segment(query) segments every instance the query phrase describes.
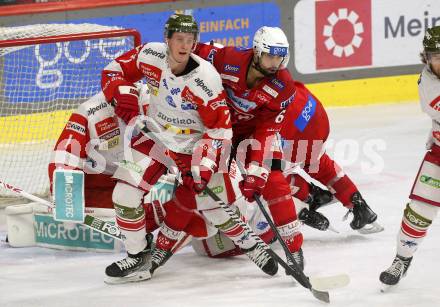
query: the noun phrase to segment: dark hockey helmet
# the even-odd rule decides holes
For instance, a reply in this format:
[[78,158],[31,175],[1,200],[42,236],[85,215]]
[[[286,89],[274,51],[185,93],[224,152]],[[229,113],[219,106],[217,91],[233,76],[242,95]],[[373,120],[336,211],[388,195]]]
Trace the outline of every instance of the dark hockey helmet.
[[174,14],[170,16],[165,25],[165,37],[170,39],[174,32],[193,33],[198,42],[199,31],[198,26],[195,20],[191,15],[178,14]]
[[423,41],[424,50],[425,54],[432,53],[440,53],[440,26],[434,26],[436,27],[429,28],[426,30],[425,35]]

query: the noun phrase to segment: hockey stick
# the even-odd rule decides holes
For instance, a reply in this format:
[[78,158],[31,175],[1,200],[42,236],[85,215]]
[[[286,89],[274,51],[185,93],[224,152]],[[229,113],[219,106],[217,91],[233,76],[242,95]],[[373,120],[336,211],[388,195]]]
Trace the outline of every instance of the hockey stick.
[[[313,288],[309,280],[301,270],[300,273],[295,271],[280,257],[251,229],[247,223],[243,222],[237,213],[231,209],[229,205],[222,201],[207,185],[203,191],[214,201],[229,215],[231,219],[245,229],[250,236],[254,237],[258,244],[260,244],[268,253],[272,257],[304,287],[310,290],[315,298],[328,303],[330,302],[329,297],[329,292],[317,290]],[[167,153],[174,161],[181,172],[187,176],[192,176],[191,172],[173,151],[168,150]],[[161,140],[142,123],[138,121],[138,126],[145,135],[147,137],[151,139],[158,144],[163,146]]]
[[[118,227],[109,222],[104,221],[98,218],[88,214],[85,214],[85,218],[83,224],[91,229],[99,232],[115,239],[122,240],[120,231]],[[0,185],[4,188],[10,191],[18,194],[28,199],[39,203],[49,208],[49,213],[53,213],[55,206],[50,202],[46,200],[29,193],[19,188],[13,186],[0,180]],[[87,213],[87,207],[86,210]]]

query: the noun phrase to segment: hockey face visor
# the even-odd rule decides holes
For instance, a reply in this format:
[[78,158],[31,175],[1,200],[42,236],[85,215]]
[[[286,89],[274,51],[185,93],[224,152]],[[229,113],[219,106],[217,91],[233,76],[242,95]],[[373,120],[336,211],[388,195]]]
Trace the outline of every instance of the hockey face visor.
[[288,49],[287,47],[273,46],[269,46],[269,54],[275,56],[286,57],[288,54]]

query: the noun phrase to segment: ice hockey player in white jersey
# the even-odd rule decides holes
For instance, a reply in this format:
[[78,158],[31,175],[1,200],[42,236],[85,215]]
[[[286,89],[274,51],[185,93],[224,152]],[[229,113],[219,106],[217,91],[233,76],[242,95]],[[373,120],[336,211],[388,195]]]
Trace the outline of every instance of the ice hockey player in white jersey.
[[[113,201],[116,212],[116,220],[123,236],[128,257],[107,267],[105,280],[109,283],[119,283],[149,279],[154,271],[168,260],[180,236],[191,221],[194,210],[200,210],[205,217],[242,248],[248,251],[248,255],[266,274],[273,275],[278,271],[276,263],[254,238],[249,238],[240,225],[233,221],[217,204],[207,200],[206,195],[199,195],[207,186],[218,191],[217,195],[230,204],[235,200],[235,191],[228,174],[227,159],[222,159],[223,143],[229,144],[232,137],[231,119],[220,77],[212,65],[191,52],[198,42],[198,26],[191,15],[174,14],[168,20],[165,27],[165,43],[147,43],[124,54],[108,65],[102,72],[102,88],[108,102],[115,102],[115,113],[130,126],[138,120],[138,93],[132,82],[145,78],[150,90],[150,100],[145,123],[154,136],[147,137],[143,135],[133,138],[131,144],[131,156],[124,157],[114,175],[118,182],[113,192]],[[151,254],[151,269],[149,258],[150,253],[145,230],[145,213],[142,207],[142,199],[165,171],[174,166],[172,159],[182,171],[183,184],[178,186],[172,199],[166,203],[167,213],[159,230],[155,246]]]
[[[48,172],[52,192],[54,169],[73,169],[83,171],[85,176],[84,194],[86,207],[113,209],[112,198],[112,193],[116,182],[111,178],[116,169],[117,162],[123,157],[124,145],[124,133],[127,125],[116,116],[113,105],[107,103],[103,93],[99,92],[78,106],[77,110],[72,113],[57,141],[48,166]],[[142,113],[146,111],[149,95],[147,86],[139,83],[135,85],[140,94],[138,110]]]
[[413,258],[413,255],[420,245],[439,209],[440,203],[440,90],[440,26],[437,26],[427,29],[423,41],[424,52],[420,55],[425,66],[419,78],[418,85],[421,107],[424,112],[432,118],[432,126],[426,146],[427,151],[425,155],[414,183],[410,196],[411,201],[406,206],[397,239],[397,254],[394,259],[391,266],[380,274],[380,280],[386,287],[395,285],[405,276]]

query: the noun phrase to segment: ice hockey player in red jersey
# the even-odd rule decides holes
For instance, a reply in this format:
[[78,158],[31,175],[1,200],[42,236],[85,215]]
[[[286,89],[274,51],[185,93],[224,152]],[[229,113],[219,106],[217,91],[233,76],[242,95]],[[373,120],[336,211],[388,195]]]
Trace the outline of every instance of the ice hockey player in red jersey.
[[[133,124],[137,122],[139,113],[137,107],[139,95],[132,83],[145,78],[151,94],[146,118],[142,122],[155,137],[142,135],[132,139],[130,155],[124,157],[114,175],[118,180],[112,197],[116,212],[116,220],[123,236],[128,257],[112,264],[106,270],[106,281],[110,283],[119,283],[149,279],[151,273],[166,262],[172,254],[172,249],[183,232],[190,222],[196,209],[202,211],[205,217],[215,225],[240,247],[246,250],[247,254],[266,274],[273,275],[277,270],[277,264],[254,239],[249,237],[239,225],[232,222],[229,216],[215,203],[200,194],[207,187],[220,187],[218,195],[230,203],[235,199],[235,193],[230,181],[225,160],[220,158],[223,143],[230,143],[232,134],[230,113],[225,101],[225,95],[219,75],[211,64],[192,53],[198,39],[198,27],[193,17],[188,15],[174,14],[168,20],[165,27],[165,43],[147,43],[121,56],[107,66],[102,73],[102,88],[107,101],[115,103],[115,113],[127,123]],[[178,186],[173,197],[167,204],[167,213],[160,228],[151,257],[151,269],[149,259],[150,253],[145,230],[145,213],[142,207],[142,200],[159,178],[168,168],[173,166],[170,157],[180,159],[178,164],[182,171],[183,185]]]
[[[329,157],[325,150],[325,143],[329,135],[330,128],[328,116],[321,102],[301,82],[295,81],[296,95],[292,103],[288,107],[280,134],[282,138],[284,158],[294,166],[300,167],[314,179],[325,185],[340,202],[354,214],[350,225],[352,229],[358,230],[367,225],[370,232],[384,230],[380,225],[370,225],[376,221],[377,216],[366,203],[356,186],[337,163]],[[302,210],[300,219],[311,223],[316,228],[324,230],[328,227],[328,220],[313,212],[323,204],[330,201],[332,196],[328,191],[323,191],[318,187],[308,183],[304,178],[297,174],[289,174],[288,178],[295,197],[309,204],[309,209]],[[317,221],[313,221],[316,216]]]
[[[48,167],[48,172],[52,191],[53,173],[56,168],[83,170],[85,174],[84,190],[86,207],[113,209],[112,194],[116,182],[111,178],[116,169],[116,163],[123,157],[124,145],[124,135],[126,124],[116,116],[113,106],[107,103],[103,93],[100,92],[83,103],[73,112],[59,137],[51,157],[51,161]],[[141,113],[146,111],[148,97],[148,90],[145,86],[137,85],[140,96],[138,109]]]
[[278,134],[281,128],[287,107],[293,100],[295,96],[295,86],[290,74],[286,68],[289,60],[289,44],[286,36],[280,28],[264,26],[256,31],[253,41],[253,48],[241,50],[231,47],[218,48],[213,45],[199,44],[195,52],[211,62],[220,74],[227,94],[227,102],[231,112],[233,135],[233,146],[237,152],[236,158],[238,162],[246,166],[246,176],[240,185],[242,193],[248,201],[253,202],[255,194],[261,195],[268,205],[276,226],[298,264],[303,267],[302,243],[303,239],[299,229],[300,224],[297,219],[295,208],[291,195],[291,190],[281,170],[281,162],[279,152],[279,141]]
[[380,281],[384,284],[384,288],[398,284],[401,278],[405,276],[415,253],[425,236],[433,220],[439,211],[440,203],[439,181],[440,177],[440,67],[440,25],[427,29],[423,41],[423,47],[422,60],[425,65],[418,81],[418,86],[421,108],[432,120],[432,128],[429,134],[426,146],[427,151],[424,157],[414,183],[409,198],[412,200],[406,205],[401,223],[401,227],[397,239],[397,253],[390,267],[380,274]]

